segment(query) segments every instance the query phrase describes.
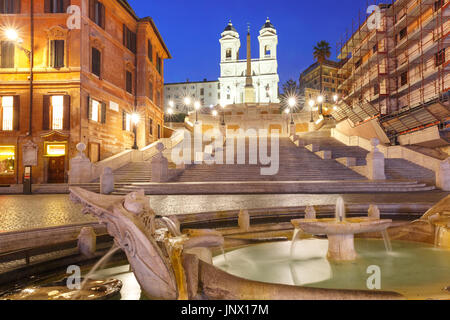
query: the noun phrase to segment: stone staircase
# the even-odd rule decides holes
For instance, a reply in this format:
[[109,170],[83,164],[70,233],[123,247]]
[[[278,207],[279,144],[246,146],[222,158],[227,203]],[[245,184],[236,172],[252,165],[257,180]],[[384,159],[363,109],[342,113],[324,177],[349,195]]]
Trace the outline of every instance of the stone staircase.
[[[305,141],[305,145],[314,145],[318,147],[320,151],[315,150],[316,155],[320,157],[320,153],[326,150],[331,152],[331,158],[349,167],[360,166],[365,166],[368,151],[362,148],[354,146],[347,146],[333,138],[331,138],[329,130],[324,130],[318,132],[303,134],[300,138]],[[414,180],[425,184],[434,186],[436,182],[435,173],[430,170],[403,159],[385,159],[385,168],[386,178],[389,180]]]

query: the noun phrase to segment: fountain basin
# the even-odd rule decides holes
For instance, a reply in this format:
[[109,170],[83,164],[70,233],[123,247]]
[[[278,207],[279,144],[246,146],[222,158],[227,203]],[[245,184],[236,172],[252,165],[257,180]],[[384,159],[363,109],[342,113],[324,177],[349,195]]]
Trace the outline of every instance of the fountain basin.
[[328,235],[328,259],[334,261],[354,261],[357,257],[354,245],[354,235],[357,234],[373,232],[384,232],[392,225],[392,220],[378,220],[367,218],[351,218],[340,222],[335,219],[305,219],[293,220],[292,223],[296,229],[300,229],[307,233],[314,235]]

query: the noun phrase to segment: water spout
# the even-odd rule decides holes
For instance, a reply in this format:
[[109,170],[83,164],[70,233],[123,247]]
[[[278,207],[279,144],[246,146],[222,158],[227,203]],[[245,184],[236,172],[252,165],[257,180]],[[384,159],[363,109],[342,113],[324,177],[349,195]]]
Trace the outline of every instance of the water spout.
[[77,293],[73,296],[72,300],[78,299],[83,289],[86,287],[87,283],[94,273],[102,267],[119,249],[120,251],[120,247],[118,247],[114,244],[108,252],[95,264],[84,278],[83,282],[81,283],[80,288]]
[[180,229],[179,231],[179,227],[175,224],[176,223],[169,218],[167,217],[162,217],[161,220],[165,223],[169,230],[172,234],[174,237],[178,237],[182,235]]
[[341,197],[340,196],[337,200],[336,207],[336,212],[335,210],[336,217],[336,221],[339,223],[341,223],[345,221],[346,216],[345,203],[343,198]]
[[384,242],[386,250],[388,253],[392,252],[392,246],[390,238],[387,230],[385,230],[381,232],[383,237]]
[[300,233],[301,229],[299,228],[295,228],[295,229],[292,240],[291,245],[290,252],[290,256],[292,260],[294,257],[294,253],[295,245],[297,238]]

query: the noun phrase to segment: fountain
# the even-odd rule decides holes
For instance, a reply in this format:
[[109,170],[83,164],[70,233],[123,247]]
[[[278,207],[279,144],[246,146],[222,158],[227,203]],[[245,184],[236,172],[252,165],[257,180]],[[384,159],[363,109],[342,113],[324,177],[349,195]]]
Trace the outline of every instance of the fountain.
[[392,224],[392,220],[382,220],[367,218],[346,218],[345,205],[344,199],[341,196],[337,201],[335,215],[336,219],[305,219],[293,220],[292,223],[296,230],[300,229],[305,232],[314,235],[328,235],[328,259],[334,261],[354,261],[357,257],[354,245],[354,235],[357,234],[373,232],[380,232],[384,233]]
[[149,298],[164,299],[176,299],[249,300],[272,299],[277,300],[352,299],[402,299],[401,295],[393,292],[358,290],[322,289],[251,281],[234,276],[205,261],[205,252],[210,252],[213,248],[219,250],[224,246],[224,238],[220,233],[214,230],[183,230],[180,235],[178,226],[167,219],[157,219],[154,213],[150,208],[148,200],[142,192],[133,193],[125,197],[100,195],[78,188],[71,188],[71,200],[81,202],[84,207],[84,213],[89,213],[95,216],[107,227],[108,233],[114,237],[116,245],[124,251],[131,266],[134,274],[142,289]]

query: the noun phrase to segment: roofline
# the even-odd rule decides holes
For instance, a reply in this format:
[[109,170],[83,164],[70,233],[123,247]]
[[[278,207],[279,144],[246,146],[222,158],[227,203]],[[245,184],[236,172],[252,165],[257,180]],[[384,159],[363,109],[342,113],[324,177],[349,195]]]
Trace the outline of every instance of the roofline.
[[[333,68],[338,69],[339,69],[342,63],[342,61],[325,60],[325,61],[323,64],[324,66]],[[301,75],[304,75],[310,72],[320,66],[319,62],[315,62],[302,72]]]
[[145,17],[141,19],[138,17],[132,8],[126,0],[118,0],[116,1],[138,22],[142,22],[149,21],[154,31],[167,54],[168,55],[168,59],[172,59],[172,57],[162,37],[153,20],[151,17]]
[[164,86],[168,85],[172,85],[189,84],[195,84],[206,83],[210,83],[219,82],[219,80],[209,80],[207,81],[196,81],[190,82],[192,81],[186,82],[182,82],[168,83],[164,83]]

